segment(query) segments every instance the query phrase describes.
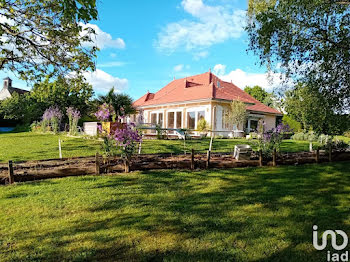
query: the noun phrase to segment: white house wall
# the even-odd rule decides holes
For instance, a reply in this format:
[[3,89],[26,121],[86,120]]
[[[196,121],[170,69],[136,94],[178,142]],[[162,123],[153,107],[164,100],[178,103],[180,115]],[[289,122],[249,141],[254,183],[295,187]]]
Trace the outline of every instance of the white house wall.
[[9,93],[8,89],[5,88],[1,90],[0,93],[0,101],[6,99],[6,98],[10,98],[11,96],[10,91]]
[[276,127],[276,116],[274,115],[265,115],[264,122],[265,120],[265,128],[266,130],[270,130]]
[[[175,105],[163,106],[156,106],[153,108],[146,108],[142,110],[143,115],[144,123],[151,123],[151,113],[163,113],[163,123],[162,127],[167,129],[168,125],[168,112],[182,112],[182,128],[187,128],[187,112],[194,112],[205,111],[205,119],[211,127],[214,127],[215,131],[218,131],[217,135],[228,136],[232,131],[231,129],[227,129],[223,128],[223,110],[228,109],[229,103],[221,102],[202,102],[200,103],[192,103]],[[255,113],[251,112],[248,119],[258,119],[262,118],[264,120],[266,129],[269,130],[275,127],[276,123],[276,116],[262,113]],[[237,130],[242,130],[242,126],[239,126]],[[198,121],[196,113],[196,125]],[[234,129],[237,129],[236,125]]]

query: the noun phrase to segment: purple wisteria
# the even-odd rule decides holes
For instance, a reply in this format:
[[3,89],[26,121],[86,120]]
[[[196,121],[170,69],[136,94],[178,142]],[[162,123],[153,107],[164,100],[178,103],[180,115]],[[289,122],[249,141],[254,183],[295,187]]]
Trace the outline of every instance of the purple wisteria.
[[98,110],[95,114],[98,120],[103,121],[114,121],[116,116],[115,110],[114,110],[113,106],[109,105],[105,103],[101,105]]
[[51,125],[51,130],[56,133],[59,131],[59,126],[63,115],[60,109],[56,106],[52,106],[45,110],[45,111],[42,118],[44,130],[46,130],[46,126]]
[[135,150],[136,145],[142,140],[142,138],[140,134],[136,128],[134,123],[130,123],[125,125],[124,128],[117,129],[114,134],[114,138],[118,147],[121,149],[128,161],[131,157]]
[[67,109],[66,107],[66,112],[68,117],[72,117],[73,119],[77,119],[79,120],[81,116],[81,114],[79,110],[74,108],[75,107],[68,107]]
[[275,128],[268,132],[265,132],[263,135],[263,141],[271,146],[269,147],[273,149],[279,150],[281,144],[283,139],[283,135],[286,133],[291,131],[290,127],[281,123]]
[[58,119],[60,121],[62,119],[63,115],[60,109],[56,106],[52,106],[45,110],[45,111],[42,118],[43,120],[47,120],[49,121],[54,118]]

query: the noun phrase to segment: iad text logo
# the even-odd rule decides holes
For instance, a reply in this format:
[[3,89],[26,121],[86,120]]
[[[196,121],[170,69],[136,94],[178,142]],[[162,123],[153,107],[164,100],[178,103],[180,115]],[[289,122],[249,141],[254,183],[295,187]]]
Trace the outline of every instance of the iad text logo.
[[[348,237],[346,233],[344,231],[340,230],[326,230],[322,235],[322,241],[321,245],[319,245],[318,240],[318,226],[314,224],[313,229],[313,246],[318,250],[324,250],[327,246],[328,242],[327,241],[328,235],[331,236],[331,244],[334,250],[340,251],[345,249],[347,247],[348,243]],[[343,253],[331,253],[331,251],[327,251],[327,261],[342,261],[344,262],[349,261],[349,255],[348,251],[347,251]],[[337,234],[341,236],[343,241],[341,245],[337,245]]]

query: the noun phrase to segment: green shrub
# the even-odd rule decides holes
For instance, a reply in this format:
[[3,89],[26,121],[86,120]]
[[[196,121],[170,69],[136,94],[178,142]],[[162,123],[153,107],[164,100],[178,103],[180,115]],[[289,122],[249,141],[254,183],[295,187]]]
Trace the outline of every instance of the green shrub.
[[302,126],[301,123],[293,119],[287,115],[284,115],[282,119],[282,123],[289,126],[290,128],[294,132],[300,132],[302,130]]
[[335,140],[333,144],[333,148],[337,151],[343,152],[347,150],[349,148],[349,144],[342,140],[337,140],[339,139]]
[[292,140],[301,141],[305,141],[305,133],[301,132],[297,133],[295,133],[291,138]]
[[291,138],[292,140],[301,141],[307,141],[311,142],[319,140],[318,139],[318,137],[316,133],[312,131],[310,131],[306,133],[302,132],[295,133]]

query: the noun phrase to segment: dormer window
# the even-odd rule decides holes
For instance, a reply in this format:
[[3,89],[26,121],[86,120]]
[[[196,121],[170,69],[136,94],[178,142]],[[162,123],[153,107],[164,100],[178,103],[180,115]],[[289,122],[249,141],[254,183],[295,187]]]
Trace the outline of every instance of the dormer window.
[[217,87],[220,88],[221,88],[220,81],[217,81]]

